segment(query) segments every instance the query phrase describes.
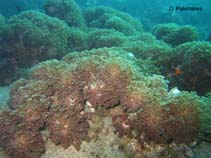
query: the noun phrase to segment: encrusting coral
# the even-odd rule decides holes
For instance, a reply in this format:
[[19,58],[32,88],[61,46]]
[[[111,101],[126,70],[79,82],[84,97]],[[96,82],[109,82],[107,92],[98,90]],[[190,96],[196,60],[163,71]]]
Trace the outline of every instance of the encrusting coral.
[[[49,141],[68,150],[73,147],[80,153],[85,144],[100,146],[97,143],[105,142],[105,148],[107,142],[113,142],[112,149],[126,157],[151,157],[155,158],[158,153],[165,158],[169,157],[176,158],[178,154],[184,155],[183,151],[191,152],[188,147],[193,141],[204,139],[209,135],[210,129],[205,129],[210,111],[206,107],[210,106],[202,98],[194,94],[186,92],[173,93],[168,91],[167,81],[162,76],[156,75],[144,75],[145,65],[139,65],[138,59],[128,56],[127,52],[118,48],[104,48],[81,52],[74,52],[67,55],[61,61],[55,60],[51,60],[43,62],[35,66],[31,70],[31,75],[26,79],[21,79],[12,84],[10,106],[10,110],[0,113],[0,140],[7,143],[0,143],[0,145],[7,156],[19,158],[39,158],[46,150],[45,145]],[[99,157],[99,155],[92,152],[95,157]],[[113,135],[108,139],[106,135]]]

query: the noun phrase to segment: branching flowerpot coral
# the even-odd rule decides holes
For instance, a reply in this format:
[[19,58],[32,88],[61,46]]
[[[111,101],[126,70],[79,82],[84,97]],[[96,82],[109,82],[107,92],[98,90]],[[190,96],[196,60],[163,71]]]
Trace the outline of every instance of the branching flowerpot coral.
[[47,0],[44,5],[45,12],[50,16],[59,18],[59,19],[63,20],[70,26],[78,27],[83,28],[85,27],[85,22],[80,9],[76,2],[73,0]]
[[[195,141],[208,140],[211,132],[209,124],[211,119],[210,114],[210,102],[208,98],[198,96],[192,93],[178,91],[177,93],[169,92],[167,82],[162,75],[144,75],[146,70],[146,65],[140,65],[138,61],[135,57],[130,57],[127,52],[119,48],[103,48],[80,52],[74,52],[67,55],[60,61],[55,59],[43,62],[33,67],[30,74],[27,79],[21,79],[12,84],[10,96],[9,110],[0,113],[0,146],[6,155],[12,158],[34,158],[47,157],[48,154],[57,155],[57,150],[62,150],[61,154],[66,154],[74,157],[87,157],[87,155],[98,155],[102,150],[97,151],[92,150],[103,146],[103,155],[107,157],[111,154],[115,157],[152,157],[177,158],[179,155],[184,156],[187,152],[191,154],[191,150],[188,146]],[[49,144],[54,145],[53,149],[49,148]],[[83,156],[72,156],[79,153]]]
[[27,67],[35,64],[39,62],[47,59],[61,57],[68,52],[67,44],[69,35],[68,33],[69,29],[67,25],[63,22],[55,18],[52,18],[40,12],[34,11],[27,11],[17,15],[11,17],[8,21],[0,30],[0,38],[1,36],[0,44],[0,56],[3,55],[13,60],[13,64],[17,67]]
[[142,33],[142,26],[139,20],[134,18],[130,15],[119,11],[109,7],[97,6],[98,7],[93,7],[89,8],[84,11],[84,15],[87,25],[90,27],[98,28],[113,29],[122,33],[126,35],[135,35],[140,33],[141,31]]
[[168,23],[170,24],[160,24],[153,27],[152,31],[155,36],[160,40],[162,40],[166,42],[167,43],[171,44],[172,46],[176,46],[184,43],[198,40],[199,36],[199,34],[196,28],[196,27],[188,25],[183,26],[179,26],[179,25],[172,23]]
[[172,85],[180,87],[182,89],[192,91],[196,91],[198,94],[203,95],[210,91],[211,76],[211,45],[209,42],[201,42],[197,41],[199,42],[189,42],[181,45],[177,47],[176,48],[169,61],[169,65],[171,65],[171,69],[167,70],[168,73],[174,72],[176,70],[180,70],[181,73],[173,75],[169,75],[167,78],[170,80]]

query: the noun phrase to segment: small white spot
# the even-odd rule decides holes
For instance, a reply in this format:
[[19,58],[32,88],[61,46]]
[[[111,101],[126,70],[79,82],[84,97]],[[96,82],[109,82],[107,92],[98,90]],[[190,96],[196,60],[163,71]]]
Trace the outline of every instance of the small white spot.
[[95,112],[95,110],[92,106],[92,104],[88,101],[86,101],[85,107],[85,111],[88,112]]
[[133,53],[132,52],[128,52],[127,55],[132,58],[134,58],[135,57]]
[[92,104],[88,101],[86,101],[86,106],[88,107],[92,107]]
[[131,127],[129,126],[131,125],[129,125],[124,122],[122,123],[122,127],[126,129]]
[[69,98],[69,102],[70,106],[73,106],[75,102],[75,100],[71,98]]
[[95,112],[95,109],[94,108],[90,108],[91,113],[92,112]]
[[171,89],[169,93],[170,94],[174,96],[178,96],[180,94],[180,90],[176,87],[172,89]]

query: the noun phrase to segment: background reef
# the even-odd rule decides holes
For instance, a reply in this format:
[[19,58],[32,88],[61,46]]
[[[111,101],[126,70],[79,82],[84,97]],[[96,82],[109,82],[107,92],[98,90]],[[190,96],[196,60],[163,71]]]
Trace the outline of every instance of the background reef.
[[[10,0],[1,6],[7,6],[13,5],[14,9],[8,11],[0,7],[0,59],[0,157],[11,158],[50,158],[54,157],[63,158],[79,158],[199,158],[211,158],[210,144],[211,140],[211,47],[209,24],[202,26],[194,23],[195,20],[201,22],[197,17],[204,17],[204,12],[200,15],[196,15],[192,22],[190,18],[193,13],[188,16],[184,14],[166,12],[161,9],[155,14],[156,9],[167,6],[159,1],[143,1],[139,7],[132,4],[137,1],[130,2],[126,0],[100,1],[61,0],[31,1],[14,1]],[[151,8],[152,12],[145,9]],[[211,12],[206,12],[207,17]]]

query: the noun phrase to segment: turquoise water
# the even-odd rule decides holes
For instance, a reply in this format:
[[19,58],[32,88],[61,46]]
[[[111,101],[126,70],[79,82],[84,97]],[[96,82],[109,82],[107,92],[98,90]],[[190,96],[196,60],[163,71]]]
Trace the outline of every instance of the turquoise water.
[[211,23],[209,17],[211,17],[211,2],[206,0],[80,0],[9,0],[0,2],[0,157],[7,158],[142,158],[211,158],[211,139]]

